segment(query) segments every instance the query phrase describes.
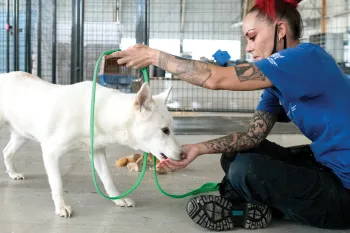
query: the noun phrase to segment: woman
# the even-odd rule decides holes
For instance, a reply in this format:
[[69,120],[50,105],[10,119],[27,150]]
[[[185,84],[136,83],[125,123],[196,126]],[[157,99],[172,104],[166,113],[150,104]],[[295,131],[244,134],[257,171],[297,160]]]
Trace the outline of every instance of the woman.
[[[111,55],[119,58],[118,63],[137,68],[154,65],[174,74],[183,80],[191,84],[214,90],[230,90],[235,91],[264,89],[261,100],[257,107],[252,120],[245,132],[235,132],[227,136],[195,144],[183,145],[184,159],[180,161],[167,160],[160,165],[169,170],[181,169],[187,166],[200,155],[221,153],[221,164],[225,174],[220,184],[220,196],[203,195],[194,197],[188,202],[187,211],[193,221],[210,230],[229,230],[235,227],[243,227],[249,229],[263,228],[269,225],[272,216],[283,216],[305,224],[323,228],[348,228],[350,224],[350,81],[340,69],[332,57],[319,46],[308,43],[299,43],[302,30],[301,16],[296,8],[299,3],[294,0],[257,0],[256,4],[245,17],[243,24],[243,32],[248,42],[246,50],[254,56],[254,62],[228,67],[219,67],[199,61],[183,59],[143,45],[136,45],[124,51]],[[312,141],[311,145],[286,148],[265,140],[274,125],[277,121],[284,122],[293,121],[303,134]]]

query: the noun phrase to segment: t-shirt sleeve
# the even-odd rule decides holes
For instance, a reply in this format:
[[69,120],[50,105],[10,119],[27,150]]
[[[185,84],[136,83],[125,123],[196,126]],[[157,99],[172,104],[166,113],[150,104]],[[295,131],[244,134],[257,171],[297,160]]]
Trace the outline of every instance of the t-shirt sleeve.
[[267,58],[256,61],[254,63],[283,95],[285,99],[293,100],[303,97],[314,97],[322,94],[325,87],[327,87],[326,68],[326,60],[321,57],[322,55],[315,46],[300,45],[295,48],[286,49],[274,54]]
[[275,113],[278,117],[278,122],[290,122],[290,120],[288,116],[286,114],[284,110],[284,109],[280,103],[278,98],[272,93],[271,94],[270,89],[265,89],[262,94],[261,97],[261,99],[256,109],[257,110],[263,111],[266,112]]

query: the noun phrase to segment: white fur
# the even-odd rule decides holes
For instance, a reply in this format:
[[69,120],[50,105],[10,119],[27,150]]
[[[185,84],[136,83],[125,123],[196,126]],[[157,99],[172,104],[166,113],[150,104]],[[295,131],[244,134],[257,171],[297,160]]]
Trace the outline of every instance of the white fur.
[[[71,85],[54,85],[28,73],[20,72],[12,72],[0,75],[0,127],[6,123],[10,126],[11,132],[10,141],[3,151],[5,165],[9,176],[13,179],[24,179],[23,174],[17,172],[12,161],[13,156],[16,152],[28,139],[37,141],[41,145],[44,163],[52,193],[56,214],[63,217],[70,217],[73,209],[64,202],[61,177],[59,169],[59,160],[61,156],[72,150],[86,150],[90,155],[90,113],[92,89],[92,81],[86,81]],[[95,168],[109,196],[116,196],[120,194],[114,185],[106,161],[105,148],[108,144],[117,143],[128,146],[136,150],[140,150],[151,153],[156,156],[159,160],[163,160],[162,153],[169,157],[177,160],[181,159],[181,147],[175,138],[172,128],[172,118],[166,107],[165,103],[172,88],[156,96],[152,96],[148,84],[143,84],[138,94],[126,94],[113,89],[104,87],[96,84],[95,114]],[[136,206],[132,199],[127,198],[114,201],[118,206]],[[162,131],[163,127],[168,127],[170,131],[169,136]]]

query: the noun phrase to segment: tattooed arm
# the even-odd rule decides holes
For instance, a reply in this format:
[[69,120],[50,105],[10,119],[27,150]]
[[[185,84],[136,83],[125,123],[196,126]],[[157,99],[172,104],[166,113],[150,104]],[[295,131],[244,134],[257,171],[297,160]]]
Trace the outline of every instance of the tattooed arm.
[[155,63],[155,65],[175,75],[186,82],[209,89],[222,90],[254,90],[267,88],[272,86],[272,84],[260,70],[259,68],[252,63],[247,63],[241,64],[231,67],[222,67],[196,60],[192,60],[179,57],[165,53],[166,52],[159,51],[158,58]]
[[167,170],[172,171],[176,170],[181,169],[187,166],[200,155],[209,154],[214,154],[228,152],[232,152],[248,150],[256,147],[267,137],[278,118],[276,114],[260,111],[256,111],[246,131],[239,133],[234,133],[226,136],[211,140],[200,143],[192,144],[186,144],[182,146],[183,152],[183,159],[178,161],[170,159],[163,161],[156,166],[161,167]]
[[105,59],[114,57],[118,58],[118,64],[128,66],[126,67],[141,68],[151,65],[156,66],[175,75],[179,78],[191,84],[209,89],[218,90],[254,90],[272,87],[272,83],[267,78],[253,63],[247,63],[241,64],[231,67],[222,67],[201,61],[188,59],[172,55],[156,49],[141,44],[137,44],[123,51],[119,51],[105,57]]
[[201,61],[193,60],[171,55],[165,52],[159,51],[158,58],[154,65],[155,65],[175,75],[181,79],[187,82],[197,86],[202,86],[208,88],[208,84],[212,82],[207,80],[212,77],[212,73],[216,66]]
[[232,134],[200,143],[198,145],[200,149],[200,154],[208,154],[228,152],[233,152],[247,150],[257,147],[268,135],[276,122],[277,122],[277,114],[261,111],[255,111],[254,115],[250,123],[245,132],[236,132]]

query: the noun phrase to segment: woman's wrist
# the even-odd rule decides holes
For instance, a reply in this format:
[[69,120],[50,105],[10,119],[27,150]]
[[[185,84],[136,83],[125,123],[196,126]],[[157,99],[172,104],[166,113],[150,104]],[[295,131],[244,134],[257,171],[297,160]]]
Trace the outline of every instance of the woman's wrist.
[[201,143],[197,143],[196,145],[195,143],[198,153],[197,151],[198,156],[205,154],[208,154],[209,150],[208,152],[208,149],[205,144]]
[[159,50],[148,47],[148,51],[149,59],[150,62],[149,63],[154,66],[159,66],[159,56],[160,52]]

